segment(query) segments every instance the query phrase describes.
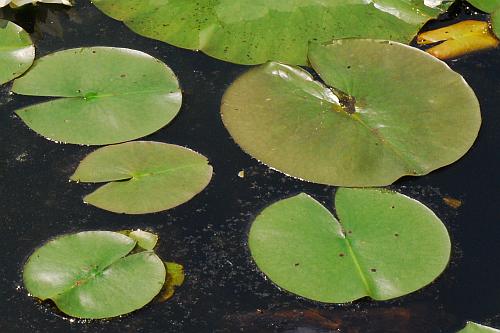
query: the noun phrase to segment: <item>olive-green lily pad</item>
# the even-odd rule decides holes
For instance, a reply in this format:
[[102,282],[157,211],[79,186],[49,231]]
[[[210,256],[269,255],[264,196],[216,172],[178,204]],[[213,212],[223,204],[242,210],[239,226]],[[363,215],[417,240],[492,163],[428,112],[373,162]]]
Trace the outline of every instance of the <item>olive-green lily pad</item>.
[[468,322],[465,328],[459,331],[458,333],[499,333],[500,331],[496,329],[482,325],[472,322]]
[[35,56],[35,49],[28,33],[21,27],[9,21],[0,19],[0,84],[3,84],[23,74],[33,63]]
[[490,13],[500,8],[500,0],[466,0],[475,7],[485,12]]
[[305,298],[328,303],[344,303],[368,296],[376,300],[392,299],[415,291],[432,282],[446,267],[450,254],[450,241],[446,228],[435,214],[421,203],[396,192],[378,189],[355,189],[341,188],[336,192],[335,207],[340,222],[322,205],[304,193],[275,203],[264,209],[256,218],[251,227],[249,235],[249,245],[252,257],[261,271],[280,287]]
[[224,95],[221,109],[223,122],[236,142],[249,154],[266,164],[289,175],[317,183],[345,186],[381,186],[390,184],[404,175],[423,175],[456,161],[469,150],[477,136],[481,121],[479,103],[474,93],[461,76],[453,71],[443,62],[420,50],[395,42],[372,40],[347,39],[335,41],[329,45],[311,44],[308,60],[324,82],[317,80],[303,68],[272,62],[252,69],[236,80]]
[[184,48],[195,50],[200,50],[213,57],[231,62],[245,64],[257,64],[272,60],[291,64],[306,65],[308,43],[313,40],[325,42],[340,38],[353,37],[388,39],[406,43],[411,41],[415,35],[426,22],[444,12],[452,2],[445,1],[435,6],[427,5],[425,0],[320,0],[206,0],[192,1],[180,0],[158,1],[128,0],[93,0],[94,4],[107,15],[122,21],[136,33]]
[[31,295],[42,300],[51,299],[61,311],[71,316],[81,318],[108,318],[128,313],[141,308],[152,300],[161,291],[167,274],[162,260],[153,252],[145,251],[129,255],[136,243],[133,239],[119,233],[104,231],[90,231],[62,236],[48,242],[34,252],[29,258],[24,268],[23,277],[25,285]]
[[128,49],[105,47],[92,47],[65,50],[44,57],[36,61],[32,69],[24,76],[14,82],[12,91],[18,94],[37,96],[62,97],[21,109],[16,112],[28,126],[41,135],[54,141],[77,144],[100,145],[122,142],[139,138],[155,132],[170,122],[179,111],[182,98],[177,79],[172,71],[160,61],[144,53]]
[[137,214],[151,213],[169,209],[179,205],[189,200],[204,189],[210,181],[213,170],[206,157],[191,150],[180,146],[156,142],[130,142],[101,148],[88,155],[80,164],[70,179],[79,182],[87,182],[96,183],[109,182],[84,198],[85,202],[103,209],[118,213]]

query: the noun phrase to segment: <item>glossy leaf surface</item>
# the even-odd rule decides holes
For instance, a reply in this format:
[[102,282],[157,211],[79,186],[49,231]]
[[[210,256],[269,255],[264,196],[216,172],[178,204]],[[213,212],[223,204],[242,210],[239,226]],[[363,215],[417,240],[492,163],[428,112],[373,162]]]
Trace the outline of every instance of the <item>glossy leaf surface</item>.
[[325,83],[316,80],[302,68],[272,62],[252,69],[236,80],[224,95],[221,109],[223,122],[236,142],[249,154],[266,164],[289,175],[316,183],[345,186],[380,186],[390,184],[404,175],[424,175],[436,169],[454,162],[466,153],[476,139],[481,121],[479,103],[474,93],[461,76],[453,71],[444,63],[424,52],[398,43],[384,41],[351,39],[334,41],[331,45],[312,44],[309,55],[311,65]]
[[65,50],[46,56],[36,61],[32,69],[23,77],[15,81],[12,91],[18,94],[38,96],[63,97],[21,109],[16,112],[30,128],[47,138],[60,142],[93,145],[101,145],[121,142],[143,137],[156,131],[168,124],[179,111],[182,98],[178,82],[173,72],[162,62],[144,53],[128,49],[100,47]]
[[377,189],[353,189],[341,188],[336,193],[335,206],[340,222],[322,205],[304,193],[275,203],[264,209],[253,222],[249,235],[249,247],[257,266],[279,287],[309,299],[331,303],[340,303],[352,301],[367,296],[377,300],[385,300],[401,296],[417,290],[432,282],[446,267],[450,254],[450,240],[445,227],[433,212],[419,202],[398,193]]
[[32,254],[25,265],[23,275],[25,285],[31,295],[44,300],[49,299],[53,300],[59,309],[68,315],[81,318],[108,318],[131,312],[142,307],[151,301],[159,292],[164,284],[166,273],[164,264],[153,252],[147,251],[126,256],[135,246],[135,240],[119,233],[104,231],[89,231],[59,237],[46,243]]
[[21,75],[32,65],[35,55],[35,49],[28,33],[19,26],[9,21],[0,19],[0,85],[9,81]]
[[272,60],[291,64],[306,65],[308,42],[313,41],[328,42],[334,39],[353,37],[388,39],[407,43],[414,37],[426,21],[437,16],[446,10],[451,2],[444,2],[437,6],[427,6],[424,0],[377,0],[373,1],[359,0],[203,0],[195,1],[178,0],[160,1],[126,0],[93,0],[94,4],[107,15],[122,21],[134,31],[142,35],[169,43],[179,47],[195,50],[200,50],[215,58],[242,64],[257,64]]
[[459,331],[458,333],[499,333],[500,331],[496,329],[482,325],[472,322],[468,322],[465,328]]
[[70,179],[79,182],[90,182],[94,183],[109,182],[84,198],[85,202],[103,209],[118,213],[137,214],[151,213],[169,209],[188,201],[207,186],[212,176],[212,168],[205,157],[189,149],[179,146],[156,142],[131,142],[118,145],[103,147],[88,155],[80,164]]

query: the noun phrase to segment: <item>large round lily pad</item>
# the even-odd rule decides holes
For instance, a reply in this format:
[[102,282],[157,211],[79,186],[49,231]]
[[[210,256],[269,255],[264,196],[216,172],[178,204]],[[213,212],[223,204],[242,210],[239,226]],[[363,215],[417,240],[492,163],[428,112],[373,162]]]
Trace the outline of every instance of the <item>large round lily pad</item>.
[[60,142],[93,145],[101,145],[131,140],[151,134],[168,124],[176,115],[180,108],[182,98],[178,82],[173,72],[162,62],[144,53],[135,50],[105,47],[94,47],[64,50],[38,59],[29,73],[14,82],[12,91],[18,94],[38,96],[63,97],[27,107],[16,112],[30,128],[47,138]]
[[80,164],[70,179],[79,182],[90,182],[94,183],[109,182],[84,198],[85,202],[106,210],[119,213],[140,214],[156,212],[169,209],[188,201],[207,186],[211,179],[213,170],[206,157],[184,147],[156,142],[130,142],[123,144],[103,147],[88,155]]
[[19,26],[9,21],[0,19],[0,84],[5,83],[21,75],[32,65],[35,55],[35,49],[28,33]]
[[134,240],[119,233],[104,231],[89,231],[59,237],[46,243],[32,254],[25,265],[23,275],[25,285],[30,294],[42,300],[50,299],[54,301],[58,308],[68,315],[81,318],[108,318],[131,312],[142,307],[151,301],[161,290],[166,278],[166,272],[164,264],[156,254],[150,251],[145,251],[134,254],[128,255],[136,245]]
[[340,303],[351,301],[367,296],[377,300],[385,300],[401,296],[417,290],[432,282],[446,267],[450,253],[450,240],[445,227],[432,211],[420,203],[399,193],[378,189],[353,189],[341,188],[336,193],[335,206],[340,222],[326,209],[311,197],[303,193],[270,205],[259,214],[252,225],[249,236],[249,247],[257,266],[278,286],[298,295],[321,302]]
[[437,16],[446,10],[451,3],[447,1],[435,6],[426,5],[424,0],[377,0],[373,1],[359,0],[206,0],[191,1],[181,0],[157,1],[128,0],[93,0],[94,4],[107,15],[122,21],[137,33],[184,48],[200,50],[213,57],[231,62],[245,64],[257,64],[272,60],[301,65],[307,64],[307,51],[308,43],[313,40],[327,42],[337,38],[355,37],[389,39],[406,43],[412,39],[426,21]]
[[236,80],[224,95],[221,110],[224,123],[235,141],[248,153],[262,162],[287,174],[316,183],[347,186],[380,186],[390,184],[404,175],[424,175],[436,169],[454,162],[467,152],[477,136],[481,121],[479,103],[474,93],[461,76],[450,69],[446,64],[424,52],[402,44],[386,41],[349,39],[336,41],[328,45],[313,44],[310,49],[309,59],[313,68],[325,83],[314,79],[308,72],[301,68],[273,62],[252,69]]

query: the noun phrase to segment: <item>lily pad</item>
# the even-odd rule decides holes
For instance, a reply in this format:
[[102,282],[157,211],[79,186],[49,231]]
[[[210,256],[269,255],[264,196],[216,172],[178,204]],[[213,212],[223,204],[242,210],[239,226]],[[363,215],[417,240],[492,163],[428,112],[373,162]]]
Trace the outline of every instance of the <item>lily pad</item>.
[[63,97],[21,109],[16,112],[29,127],[46,138],[60,142],[93,145],[101,145],[121,142],[136,139],[155,132],[170,122],[179,111],[182,98],[178,82],[173,72],[162,62],[144,53],[128,49],[104,47],[91,47],[65,50],[44,57],[36,61],[29,73],[14,82],[12,91],[18,94],[38,96]]
[[376,0],[372,1],[360,0],[329,0],[325,1],[311,0],[206,0],[192,1],[180,0],[158,1],[128,0],[93,0],[94,4],[107,15],[122,21],[136,33],[184,48],[202,51],[215,58],[242,64],[257,64],[272,60],[291,64],[306,65],[308,43],[313,40],[325,42],[340,38],[355,37],[388,39],[408,43],[428,20],[436,17],[449,7],[451,1],[441,1],[436,5],[426,5],[427,1],[421,0]]
[[499,8],[500,8],[500,0],[466,0],[475,7],[485,12],[490,13],[491,13]]
[[491,14],[491,23],[492,29],[495,34],[497,37],[500,36],[500,6],[498,9]]
[[433,212],[417,201],[398,193],[379,189],[352,189],[342,188],[337,191],[335,205],[340,222],[322,205],[304,193],[272,204],[261,212],[252,224],[249,236],[249,245],[252,256],[260,270],[281,288],[306,298],[327,303],[344,303],[368,296],[376,300],[392,299],[415,291],[432,282],[446,267],[450,254],[450,241],[446,228]]
[[84,198],[85,202],[103,209],[118,213],[137,214],[151,213],[169,209],[179,205],[189,200],[204,189],[210,181],[213,169],[208,163],[207,158],[189,149],[179,146],[156,142],[130,142],[101,148],[90,154],[81,162],[71,179],[78,182],[90,182],[94,183],[109,182]]
[[3,84],[23,74],[33,63],[35,56],[35,49],[28,33],[21,27],[9,21],[0,19],[0,84]]
[[458,332],[459,333],[499,333],[500,331],[496,329],[478,324],[473,322],[468,322],[465,328]]
[[150,251],[146,251],[128,255],[136,245],[134,240],[122,234],[108,231],[88,231],[59,237],[46,243],[31,255],[24,268],[23,277],[25,285],[30,294],[42,300],[51,299],[61,311],[71,316],[81,318],[105,318],[117,316],[131,312],[142,307],[151,301],[160,291],[165,281],[166,273],[164,264],[156,254]]
[[137,245],[146,250],[153,250],[156,245],[158,240],[158,236],[155,234],[138,229],[131,231],[128,235],[129,237],[133,239],[137,242]]
[[185,278],[184,268],[182,265],[172,262],[166,262],[165,265],[167,268],[167,276],[165,284],[163,289],[159,297],[159,302],[164,302],[172,298],[175,292],[176,288],[181,286],[184,282]]
[[246,152],[266,164],[289,175],[317,183],[345,186],[381,186],[390,184],[404,175],[423,175],[456,161],[467,152],[477,137],[481,121],[479,103],[474,93],[461,76],[453,71],[443,62],[420,50],[395,42],[359,39],[336,40],[329,45],[311,44],[309,62],[325,83],[318,80],[302,68],[272,62],[252,69],[236,80],[224,95],[221,109],[223,121],[233,138]]
[[489,23],[484,21],[466,20],[455,24],[434,30],[425,32],[418,35],[417,42],[421,45],[438,43],[425,51],[440,59],[449,59],[458,57],[470,53],[497,47],[500,42],[497,38],[491,31]]

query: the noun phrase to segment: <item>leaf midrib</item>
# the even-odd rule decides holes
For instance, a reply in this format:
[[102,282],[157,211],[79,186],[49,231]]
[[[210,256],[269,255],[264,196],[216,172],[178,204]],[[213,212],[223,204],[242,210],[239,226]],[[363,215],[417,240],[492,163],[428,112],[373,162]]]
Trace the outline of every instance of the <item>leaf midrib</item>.
[[206,166],[207,164],[198,163],[190,164],[159,171],[154,170],[150,172],[143,171],[136,172],[138,173],[128,172],[131,173],[120,178],[106,179],[99,180],[85,179],[86,180],[77,179],[76,181],[88,183],[101,183],[106,182],[113,183],[120,182],[139,181],[143,178],[149,177],[153,177],[159,175],[165,174],[170,172],[174,172],[179,170],[186,169],[199,166]]
[[144,90],[133,91],[120,93],[112,93],[98,94],[87,99],[86,95],[59,96],[47,94],[41,95],[43,94],[34,94],[24,93],[16,91],[15,87],[11,90],[15,93],[21,95],[29,96],[48,97],[52,97],[57,99],[55,100],[62,99],[77,99],[88,100],[89,102],[93,100],[97,100],[102,98],[123,97],[121,96],[138,95],[171,95],[180,94],[181,92],[180,90],[172,91],[168,91],[158,89]]
[[[344,107],[339,108],[339,106],[326,99],[323,100],[329,103],[333,109],[334,107],[335,114],[341,114],[346,117],[358,123],[369,132],[371,136],[375,137],[382,145],[384,147],[390,150],[398,159],[404,163],[406,169],[407,175],[415,175],[423,173],[424,169],[413,161],[409,159],[400,151],[388,140],[383,137],[379,131],[375,128],[370,127],[367,123],[366,124],[358,113],[350,113],[345,110]],[[323,88],[331,90],[340,100],[341,97],[338,92],[340,92],[356,99],[356,97],[343,92],[343,91],[336,88],[330,87],[323,82],[314,80],[325,87]],[[312,97],[317,98],[316,96],[312,95]]]
[[[365,288],[366,294],[371,297],[373,297],[374,293],[373,289],[368,281],[367,277],[361,267],[360,263],[351,243],[348,236],[343,232],[346,245],[350,255],[352,258],[357,271]],[[341,221],[337,223],[341,224]]]
[[[51,296],[47,298],[54,299],[64,295],[76,288],[83,286],[93,279],[97,279],[100,276],[110,267],[116,263],[130,255],[130,254],[135,247],[137,243],[137,242],[134,241],[135,243],[134,247],[131,248],[129,252],[126,253],[112,262],[105,266],[104,265],[101,269],[98,265],[97,267],[98,269],[97,273],[99,274],[91,275],[90,275],[83,279],[78,279],[72,282],[71,286],[70,286],[62,291],[52,296]],[[82,282],[79,286],[75,283],[79,281],[83,281]],[[150,251],[143,251],[146,252],[152,252]],[[83,268],[80,270],[83,271]]]

